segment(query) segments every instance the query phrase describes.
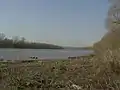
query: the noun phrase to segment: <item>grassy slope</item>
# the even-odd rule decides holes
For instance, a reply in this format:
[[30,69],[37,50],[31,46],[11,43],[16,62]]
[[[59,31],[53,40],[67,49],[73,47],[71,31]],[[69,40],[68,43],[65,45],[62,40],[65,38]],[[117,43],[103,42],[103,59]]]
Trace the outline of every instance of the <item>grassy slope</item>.
[[[1,88],[4,90],[2,86],[6,86],[5,90],[9,90],[11,88],[20,88],[24,90],[26,89],[26,90],[34,87],[34,89],[33,90],[36,88],[48,89],[49,88],[51,90],[56,90],[60,88],[63,88],[63,90],[69,90],[72,83],[80,84],[81,81],[80,80],[83,73],[85,74],[88,73],[84,71],[85,67],[89,67],[87,66],[83,66],[85,63],[86,65],[90,62],[76,60],[72,61],[68,60],[62,60],[58,61],[47,61],[37,62],[39,61],[28,63],[29,62],[19,63],[1,63],[1,82]],[[71,90],[73,90],[73,88],[71,88]],[[76,75],[80,74],[79,75],[79,76]]]
[[81,60],[71,60],[73,61],[68,60],[64,60],[54,61],[56,60],[50,61],[39,61],[29,62],[5,63],[0,63],[1,68],[0,69],[1,70],[0,75],[0,90],[112,90],[112,88],[114,88],[113,90],[119,90],[120,85],[119,82],[119,70],[120,70],[119,66],[118,66],[112,62],[103,63],[96,59],[96,57],[86,56],[88,57],[81,57]]

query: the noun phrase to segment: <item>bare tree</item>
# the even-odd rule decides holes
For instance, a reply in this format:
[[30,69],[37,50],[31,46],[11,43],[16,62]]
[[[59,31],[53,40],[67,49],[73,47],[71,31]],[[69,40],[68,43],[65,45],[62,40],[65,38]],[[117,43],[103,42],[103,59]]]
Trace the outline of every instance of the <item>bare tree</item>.
[[23,37],[22,36],[20,41],[22,42],[25,42],[26,39]]
[[13,43],[16,43],[20,41],[20,38],[18,36],[14,36],[12,37]]
[[5,38],[5,34],[4,33],[0,33],[0,40],[4,40]]
[[106,27],[108,31],[100,41],[94,44],[94,48],[95,52],[99,55],[102,55],[104,51],[106,51],[108,48],[112,50],[120,48],[120,0],[109,0],[110,4],[110,6],[108,12],[106,23]]
[[120,0],[109,0],[110,3],[110,7],[108,11],[108,14],[106,22],[106,26],[108,31],[114,31],[120,29]]

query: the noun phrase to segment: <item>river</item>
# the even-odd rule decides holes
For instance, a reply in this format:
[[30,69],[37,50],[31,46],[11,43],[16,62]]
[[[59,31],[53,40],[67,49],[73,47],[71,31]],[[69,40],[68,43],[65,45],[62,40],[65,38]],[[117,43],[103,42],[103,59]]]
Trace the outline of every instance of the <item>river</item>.
[[40,59],[67,59],[69,55],[70,56],[80,56],[92,53],[94,51],[88,50],[80,50],[80,49],[78,50],[74,49],[76,50],[72,49],[0,49],[0,56],[4,58],[6,60],[26,60],[31,59],[28,57],[32,56],[36,56]]

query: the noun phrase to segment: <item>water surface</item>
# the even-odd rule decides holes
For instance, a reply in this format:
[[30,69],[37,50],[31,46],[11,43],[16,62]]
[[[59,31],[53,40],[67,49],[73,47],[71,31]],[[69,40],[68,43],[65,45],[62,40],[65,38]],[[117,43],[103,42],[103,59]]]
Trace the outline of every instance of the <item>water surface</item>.
[[10,60],[25,60],[29,59],[30,56],[38,56],[38,58],[43,59],[67,59],[69,55],[70,56],[80,56],[92,53],[94,51],[88,50],[76,50],[70,49],[72,50],[68,49],[52,49],[54,50],[50,49],[0,49],[0,56],[2,56],[5,58],[3,59]]

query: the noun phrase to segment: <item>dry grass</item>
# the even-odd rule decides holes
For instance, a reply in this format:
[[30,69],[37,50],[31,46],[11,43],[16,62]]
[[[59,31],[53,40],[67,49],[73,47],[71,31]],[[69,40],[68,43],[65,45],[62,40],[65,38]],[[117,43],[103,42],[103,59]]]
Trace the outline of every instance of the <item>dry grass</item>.
[[73,61],[68,60],[50,61],[45,61],[39,62],[35,61],[35,62],[9,63],[0,63],[1,68],[0,69],[0,90],[120,90],[120,60],[119,62],[120,57],[119,54],[120,50],[116,50],[112,51],[111,50],[107,50],[102,58],[103,59],[98,59],[96,56],[92,57],[91,56],[85,57],[81,57],[82,60],[71,60]]
[[96,58],[96,60],[93,60],[93,69],[95,72],[95,76],[92,78],[95,79],[94,83],[97,82],[98,84],[98,85],[96,84],[94,85],[105,90],[120,90],[120,55],[119,57],[120,50],[114,50],[112,51],[108,49],[105,53],[104,51],[104,56],[100,59]]

